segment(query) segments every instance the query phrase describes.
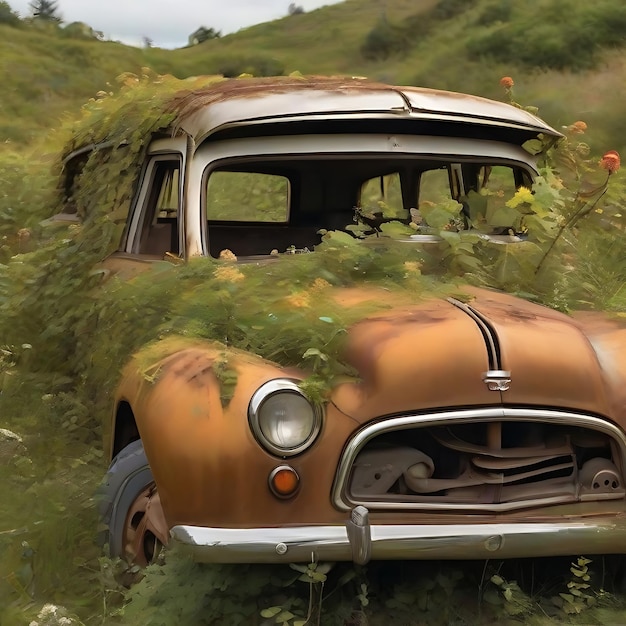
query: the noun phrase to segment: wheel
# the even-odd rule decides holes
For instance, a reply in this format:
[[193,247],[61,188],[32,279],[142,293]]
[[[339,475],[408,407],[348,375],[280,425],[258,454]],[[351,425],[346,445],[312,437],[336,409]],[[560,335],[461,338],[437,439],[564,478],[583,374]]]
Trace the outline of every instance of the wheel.
[[101,545],[108,546],[108,552],[111,557],[121,557],[131,563],[144,566],[152,562],[168,539],[168,529],[150,468],[140,439],[125,447],[113,460],[107,472],[99,493],[99,513],[103,528],[99,538]]

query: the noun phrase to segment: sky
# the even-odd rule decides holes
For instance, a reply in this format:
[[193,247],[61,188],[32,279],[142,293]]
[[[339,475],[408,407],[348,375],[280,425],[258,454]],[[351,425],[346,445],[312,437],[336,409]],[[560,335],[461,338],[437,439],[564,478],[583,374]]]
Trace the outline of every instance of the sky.
[[[281,18],[288,14],[288,7],[292,0],[57,0],[58,11],[64,23],[83,22],[104,34],[105,38],[120,41],[127,44],[141,46],[145,38],[149,38],[155,46],[167,48],[181,47],[187,44],[189,35],[202,26],[216,29],[224,35],[252,25]],[[295,4],[308,12],[325,5],[337,4],[340,0],[295,0]],[[31,15],[30,0],[8,0],[8,5],[23,18]]]

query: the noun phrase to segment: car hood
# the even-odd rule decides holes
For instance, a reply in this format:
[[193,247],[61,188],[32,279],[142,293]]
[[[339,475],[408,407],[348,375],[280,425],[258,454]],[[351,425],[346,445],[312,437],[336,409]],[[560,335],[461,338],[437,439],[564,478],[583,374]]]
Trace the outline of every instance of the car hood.
[[[345,357],[359,372],[361,382],[341,384],[333,393],[332,401],[340,410],[361,423],[381,416],[444,408],[507,405],[558,408],[604,415],[618,422],[626,421],[626,325],[611,321],[601,314],[577,318],[501,293],[478,289],[467,289],[471,297],[467,304],[453,299],[434,300],[417,305],[398,308],[363,320],[350,328]],[[505,379],[503,384],[489,384],[493,375]]]

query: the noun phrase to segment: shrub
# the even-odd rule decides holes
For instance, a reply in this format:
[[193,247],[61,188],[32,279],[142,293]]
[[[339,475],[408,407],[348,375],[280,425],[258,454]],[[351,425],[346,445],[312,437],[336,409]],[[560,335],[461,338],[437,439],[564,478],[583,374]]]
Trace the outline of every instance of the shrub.
[[[561,70],[579,71],[593,67],[598,62],[598,53],[601,49],[612,46],[623,46],[626,27],[626,5],[617,5],[602,1],[582,7],[571,0],[559,0],[544,8],[540,14],[528,13],[525,17],[503,24],[496,29],[469,39],[467,48],[471,57],[488,57],[507,64],[517,64]],[[567,28],[561,27],[564,15],[568,16]]]
[[251,57],[244,56],[240,57],[229,55],[228,57],[217,61],[214,67],[214,73],[223,75],[228,78],[240,76],[242,74],[250,74],[256,76],[279,76],[285,74],[285,65],[279,60],[274,58],[257,56]]
[[16,13],[14,13],[8,3],[4,1],[0,1],[0,24],[6,24],[12,26],[18,26],[22,23],[19,17]]
[[476,4],[478,0],[440,0],[438,4],[432,9],[432,18],[439,20],[443,20],[450,19],[465,11],[473,8]]
[[485,6],[478,18],[476,22],[478,25],[487,26],[499,22],[507,22],[510,20],[512,12],[512,5],[511,0],[498,0]]
[[405,29],[391,23],[384,17],[379,20],[368,34],[361,48],[361,54],[366,59],[375,61],[380,60],[384,60],[395,54],[400,54],[406,51],[407,47],[407,35]]

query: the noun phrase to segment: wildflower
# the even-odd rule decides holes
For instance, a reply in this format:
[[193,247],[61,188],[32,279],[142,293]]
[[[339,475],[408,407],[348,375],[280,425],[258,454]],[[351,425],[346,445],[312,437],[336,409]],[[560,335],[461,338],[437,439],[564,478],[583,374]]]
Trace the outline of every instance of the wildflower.
[[58,607],[52,604],[48,603],[43,606],[38,615],[39,618],[44,618],[50,616],[56,616],[58,609]]
[[583,121],[577,121],[566,128],[572,134],[583,134],[587,129],[587,124]]
[[505,76],[500,79],[500,85],[506,89],[510,89],[514,86],[514,82],[512,78],[508,76]]
[[506,206],[510,208],[515,208],[524,203],[531,204],[535,201],[534,195],[530,189],[526,187],[522,186],[517,191],[515,195],[510,200],[506,202]]
[[213,273],[214,278],[221,281],[226,282],[235,283],[240,281],[245,278],[244,274],[240,272],[237,268],[230,266],[221,266],[216,269]]
[[617,172],[620,168],[621,163],[619,153],[614,150],[610,150],[604,154],[602,158],[599,163],[600,167],[608,171],[609,175]]
[[588,156],[590,152],[590,148],[588,144],[583,142],[579,142],[576,147],[575,149],[577,154],[578,154],[584,157]]
[[225,249],[220,252],[219,257],[221,260],[230,261],[237,261],[237,257],[236,256],[232,251],[228,249]]
[[405,274],[404,277],[407,278],[412,274],[419,274],[421,269],[421,263],[414,261],[405,261],[403,265],[405,270]]
[[324,279],[318,277],[314,281],[311,287],[311,291],[315,292],[319,292],[324,290],[330,287],[331,286],[329,282]]
[[309,293],[303,291],[292,294],[286,298],[289,305],[296,308],[308,308],[310,305],[310,297]]

